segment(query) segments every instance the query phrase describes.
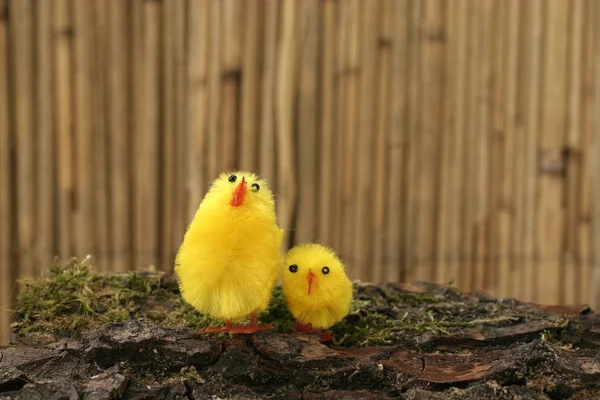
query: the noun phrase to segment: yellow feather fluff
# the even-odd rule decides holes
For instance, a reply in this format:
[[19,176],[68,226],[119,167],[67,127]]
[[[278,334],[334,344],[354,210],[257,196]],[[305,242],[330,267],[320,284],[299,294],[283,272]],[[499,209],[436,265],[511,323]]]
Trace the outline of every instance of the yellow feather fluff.
[[[284,231],[277,226],[273,196],[266,182],[252,173],[236,171],[221,175],[215,180],[202,201],[184,237],[175,262],[175,271],[178,277],[180,289],[184,300],[201,312],[223,321],[239,322],[251,314],[260,312],[268,306],[273,288],[279,276],[282,258],[280,250]],[[243,177],[246,185],[242,199],[234,200]],[[234,206],[234,201],[240,202]]]
[[290,249],[285,257],[283,276],[283,292],[290,310],[296,320],[304,324],[311,323],[313,328],[320,329],[327,329],[343,319],[349,312],[352,300],[352,285],[345,272],[345,268],[342,262],[330,248],[317,244],[303,244]]

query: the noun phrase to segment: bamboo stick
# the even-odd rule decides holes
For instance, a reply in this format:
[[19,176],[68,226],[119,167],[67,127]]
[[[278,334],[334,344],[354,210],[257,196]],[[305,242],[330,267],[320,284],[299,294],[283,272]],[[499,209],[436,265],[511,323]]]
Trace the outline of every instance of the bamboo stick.
[[598,4],[594,1],[590,0],[585,3],[585,32],[583,72],[583,79],[582,92],[583,98],[581,112],[581,141],[580,145],[582,149],[579,190],[578,239],[577,253],[582,266],[578,302],[583,303],[589,303],[591,299],[590,295],[591,283],[592,252],[591,241],[592,198],[591,191],[592,174],[591,157],[591,144],[595,125],[594,114],[595,94],[593,89],[595,80],[595,60],[594,49],[597,25],[596,16]]
[[241,32],[240,28],[241,12],[241,2],[234,0],[225,0],[220,3],[221,8],[222,28],[220,34],[223,38],[221,57],[221,93],[220,98],[221,102],[220,111],[221,120],[220,131],[220,155],[219,160],[220,170],[233,170],[239,164],[238,149],[238,99],[240,91],[241,61]]
[[422,56],[420,66],[422,74],[420,121],[422,128],[421,132],[420,145],[417,151],[421,153],[421,163],[419,167],[419,176],[418,215],[417,244],[416,251],[418,267],[416,278],[420,280],[430,281],[434,279],[434,258],[437,212],[437,198],[438,176],[439,146],[441,122],[440,116],[443,112],[442,104],[443,78],[440,71],[444,61],[443,56],[443,47],[441,39],[443,34],[441,5],[441,1],[435,0],[423,1],[422,28],[422,34],[420,38],[422,50]]
[[421,9],[422,1],[412,0],[410,7],[408,42],[409,46],[408,51],[409,65],[408,78],[409,85],[407,89],[409,93],[408,126],[409,143],[407,151],[408,157],[408,175],[406,187],[410,188],[407,195],[406,208],[404,212],[405,218],[406,242],[405,246],[406,252],[405,270],[402,271],[401,280],[412,282],[418,279],[417,269],[420,268],[417,250],[418,246],[418,235],[419,211],[418,196],[420,188],[420,180],[418,176],[420,159],[420,145],[421,125],[419,120],[421,101],[420,81],[421,77],[420,60],[421,56],[420,37]]
[[[36,35],[35,40],[35,115],[34,128],[37,134],[36,143],[36,155],[37,163],[35,173],[35,184],[36,188],[35,203],[35,215],[37,236],[34,263],[40,267],[42,274],[48,266],[50,266],[56,253],[54,229],[56,222],[54,204],[54,187],[55,165],[53,131],[54,120],[52,90],[52,1],[35,2],[36,11],[35,16]],[[6,75],[0,74],[0,78]]]
[[565,219],[566,223],[564,234],[565,239],[563,301],[567,304],[577,304],[579,287],[578,280],[582,273],[580,260],[576,259],[578,242],[579,186],[579,178],[581,174],[581,129],[580,112],[582,105],[581,89],[582,85],[582,50],[584,41],[583,20],[584,0],[576,0],[570,3],[568,54],[568,102],[567,121],[566,156],[565,165],[567,173],[565,191],[566,199],[565,203],[566,211]]
[[363,2],[360,19],[361,29],[360,42],[361,52],[359,56],[360,68],[358,95],[358,117],[355,143],[357,147],[355,151],[351,154],[356,165],[356,172],[352,180],[347,180],[348,196],[353,198],[355,202],[352,228],[354,236],[352,247],[353,254],[352,258],[357,274],[367,281],[372,281],[372,263],[368,256],[372,251],[372,236],[370,220],[372,215],[371,193],[373,189],[371,169],[374,161],[373,157],[374,143],[373,132],[375,128],[375,104],[377,97],[375,90],[377,66],[376,62],[377,52],[377,7],[379,2]]
[[360,28],[361,4],[358,0],[350,0],[348,6],[348,41],[344,44],[347,46],[345,54],[345,72],[349,76],[345,79],[344,126],[344,133],[340,138],[343,144],[342,150],[343,154],[340,161],[340,171],[342,171],[342,185],[340,189],[341,199],[342,230],[340,234],[341,244],[340,251],[346,262],[350,275],[359,277],[354,252],[355,241],[354,236],[355,226],[356,192],[355,186],[356,180],[356,147],[358,124],[358,100],[359,92],[360,42],[361,32]]
[[[181,237],[175,233],[175,221],[174,212],[176,207],[174,203],[175,181],[174,167],[175,145],[175,85],[173,55],[173,24],[178,22],[173,21],[173,8],[174,0],[164,1],[161,16],[162,33],[160,45],[162,54],[169,55],[162,58],[162,82],[161,95],[162,121],[161,128],[162,132],[160,149],[161,153],[161,176],[160,187],[161,197],[160,250],[160,267],[166,266],[171,263],[171,248],[173,239],[177,237],[181,241]],[[216,155],[218,151],[214,147],[214,156],[211,161],[216,174]],[[217,132],[212,131],[215,136]]]
[[34,217],[34,160],[33,155],[34,145],[32,109],[33,103],[32,81],[33,73],[32,46],[32,4],[30,0],[12,0],[9,4],[11,16],[9,23],[9,33],[11,53],[9,59],[12,63],[13,79],[8,80],[12,82],[12,93],[15,93],[13,114],[15,131],[19,135],[15,135],[16,157],[16,184],[17,223],[18,261],[20,276],[27,279],[37,277],[38,270],[33,262],[33,249],[35,237],[33,215]]
[[298,149],[297,169],[298,173],[298,196],[297,213],[295,219],[295,229],[293,237],[295,243],[304,243],[314,241],[316,230],[316,221],[317,190],[319,183],[318,166],[314,156],[317,148],[319,99],[317,93],[318,40],[320,13],[319,2],[315,0],[307,0],[299,4],[298,12],[300,21],[298,34],[299,58],[298,83],[298,105],[297,134],[294,146]]
[[456,58],[460,50],[457,46],[457,34],[456,15],[459,10],[456,5],[452,7],[446,7],[443,23],[444,36],[447,47],[444,57],[445,68],[440,68],[443,73],[443,80],[444,84],[442,101],[444,105],[440,130],[439,174],[439,198],[437,210],[439,214],[437,226],[437,238],[435,246],[435,265],[434,276],[436,282],[446,284],[451,281],[450,256],[451,251],[450,244],[452,237],[452,227],[451,222],[454,198],[451,197],[452,185],[455,184],[451,179],[456,167],[456,161],[454,157],[457,135],[455,123],[456,111],[452,105],[456,102],[456,88],[458,71],[456,67]]
[[279,200],[279,195],[277,191],[277,186],[275,166],[275,122],[274,118],[275,102],[275,83],[276,61],[278,38],[279,2],[276,0],[265,0],[264,54],[262,76],[260,134],[259,167],[262,175],[268,182],[275,195],[275,199]]
[[336,57],[335,49],[337,44],[335,31],[336,11],[336,2],[321,2],[322,28],[322,38],[319,57],[321,73],[321,90],[319,94],[321,98],[320,128],[319,179],[318,201],[317,240],[325,245],[334,246],[333,237],[334,227],[337,221],[333,216],[334,206],[333,200],[335,183],[334,176],[334,169],[336,164],[335,139],[335,117],[336,103],[335,99],[336,77],[335,71]]
[[525,284],[526,262],[524,242],[526,216],[525,211],[526,181],[528,172],[526,168],[527,148],[527,134],[526,117],[528,101],[528,85],[531,72],[529,68],[531,58],[529,46],[530,42],[530,17],[527,5],[519,5],[519,35],[517,45],[518,49],[517,62],[517,72],[514,78],[516,82],[515,94],[516,98],[514,126],[515,131],[513,144],[514,172],[512,183],[514,196],[514,218],[512,231],[511,254],[511,260],[513,264],[512,281],[514,297],[518,299],[523,299],[525,295]]
[[113,271],[125,271],[131,268],[131,232],[130,161],[129,156],[130,152],[127,135],[128,129],[128,94],[127,90],[128,68],[127,11],[127,4],[119,0],[110,0],[108,4],[108,12],[107,19],[109,36],[108,53],[108,145],[109,159],[108,163],[109,203],[109,255],[112,259]]
[[[8,343],[10,332],[10,323],[12,319],[11,311],[15,300],[15,264],[13,254],[15,231],[15,221],[12,214],[14,193],[11,167],[10,162],[11,158],[10,151],[12,139],[9,123],[9,113],[12,109],[9,93],[8,77],[9,69],[8,57],[0,57],[0,186],[1,190],[0,195],[0,306],[0,346]],[[0,0],[0,54],[8,54],[9,39],[8,41],[9,24],[7,17],[7,10],[8,4],[6,0]]]
[[221,88],[221,68],[220,64],[222,59],[220,52],[223,45],[221,35],[221,9],[219,0],[212,0],[210,7],[210,21],[209,58],[210,64],[209,71],[209,109],[208,122],[209,126],[208,159],[208,176],[211,181],[217,177],[220,172],[219,156],[220,142],[219,138],[220,126],[220,108],[221,102],[220,98]]
[[388,187],[385,195],[387,199],[386,218],[388,222],[385,231],[385,269],[383,281],[394,282],[400,280],[405,259],[401,257],[406,251],[402,227],[404,217],[403,212],[405,208],[407,181],[406,165],[408,138],[407,124],[408,120],[407,110],[408,106],[408,72],[409,64],[407,59],[408,49],[409,8],[410,0],[401,0],[392,2],[393,8],[390,12],[393,17],[391,44],[392,48],[390,79],[390,107],[389,122],[386,143],[388,147],[389,169],[386,175],[388,179],[386,183]]
[[527,25],[529,29],[527,40],[531,47],[526,53],[525,74],[523,81],[527,87],[526,91],[527,103],[525,128],[527,133],[525,169],[526,173],[525,188],[525,206],[524,210],[525,218],[523,253],[525,263],[524,268],[525,272],[524,281],[525,288],[523,301],[533,301],[537,299],[537,287],[539,258],[540,254],[537,241],[538,229],[536,207],[538,196],[537,163],[537,139],[540,128],[540,115],[541,99],[540,95],[542,54],[543,16],[541,12],[542,2],[538,0],[527,3],[530,20]]
[[389,127],[391,106],[390,87],[392,80],[390,75],[392,59],[392,18],[394,10],[393,1],[384,1],[379,5],[377,18],[381,21],[377,42],[377,57],[378,69],[376,74],[377,80],[375,90],[377,94],[377,104],[375,110],[375,121],[376,139],[374,143],[374,156],[375,167],[372,171],[373,190],[371,192],[372,215],[371,219],[372,243],[372,267],[373,273],[371,279],[375,282],[384,282],[386,273],[385,233],[388,226],[386,213],[388,187],[387,177],[390,172],[388,168],[389,160],[387,156],[386,144]]
[[158,184],[159,169],[157,161],[159,157],[160,96],[159,92],[160,64],[161,59],[159,49],[161,25],[160,15],[161,5],[157,2],[139,2],[137,10],[139,14],[139,25],[135,39],[136,45],[135,76],[134,81],[142,95],[136,102],[137,106],[135,148],[134,156],[135,162],[135,199],[134,216],[135,262],[134,266],[144,268],[157,263],[158,231],[159,199]]
[[[348,43],[351,37],[349,30],[350,23],[349,0],[337,3],[336,17],[337,25],[334,34],[337,51],[335,51],[334,74],[335,78],[334,89],[334,102],[335,116],[332,139],[333,146],[340,150],[335,153],[332,163],[335,167],[334,172],[344,171],[344,157],[346,133],[346,122],[345,107],[347,88],[346,82],[351,78],[352,72],[348,65],[346,54],[350,51]],[[331,202],[329,203],[331,230],[331,244],[340,254],[345,262],[343,251],[344,219],[342,212],[344,172],[338,172],[338,176],[332,180]]]
[[475,173],[474,210],[474,225],[475,233],[474,242],[475,246],[474,287],[477,291],[485,288],[485,271],[488,264],[486,260],[489,254],[486,244],[490,229],[489,188],[487,184],[490,176],[489,162],[490,158],[490,150],[489,135],[491,120],[490,99],[491,95],[489,84],[492,75],[492,58],[490,52],[492,45],[492,21],[493,3],[489,1],[481,1],[479,12],[479,30],[477,34],[478,69],[477,78],[476,100],[473,110],[476,116],[475,127],[475,137],[476,141],[475,154]]
[[[593,255],[590,287],[590,305],[596,308],[600,307],[600,257],[598,249],[600,249],[600,147],[600,124],[597,123],[600,119],[600,86],[596,80],[595,89],[595,105],[594,109],[596,125],[593,133],[591,159],[591,168],[592,166],[591,181],[592,208],[593,212],[592,219],[592,241]],[[594,45],[595,73],[596,79],[600,71],[600,40],[597,39],[600,35],[600,24],[596,23],[596,31],[594,37],[595,42]],[[597,22],[600,15],[600,8],[596,4],[595,16]]]
[[563,250],[562,241],[562,229],[564,229],[564,211],[562,207],[564,192],[562,149],[565,143],[566,103],[566,74],[568,3],[555,0],[546,1],[544,57],[543,65],[541,130],[543,134],[538,137],[538,144],[540,153],[538,167],[539,174],[538,231],[540,258],[539,271],[546,278],[537,280],[537,301],[546,304],[553,304],[560,301],[560,290],[562,271],[561,259]]
[[490,92],[491,98],[489,113],[490,122],[489,133],[482,136],[489,155],[487,163],[489,170],[484,184],[487,195],[487,202],[486,206],[488,215],[486,223],[486,231],[484,259],[484,289],[493,296],[506,295],[501,292],[502,274],[501,267],[507,267],[506,263],[501,264],[501,257],[502,246],[506,247],[506,243],[510,232],[503,232],[503,210],[502,198],[504,190],[504,154],[508,152],[505,148],[507,139],[506,102],[506,72],[507,48],[506,43],[507,23],[507,1],[493,1],[492,8],[494,17],[491,21],[492,48],[490,54],[492,62],[490,79],[493,85]]
[[260,80],[259,70],[263,49],[259,44],[261,36],[261,27],[263,20],[262,2],[258,0],[250,0],[245,3],[243,38],[242,56],[241,65],[242,69],[241,96],[240,145],[240,156],[239,161],[241,170],[258,171],[258,160],[259,120],[261,105],[256,99],[261,97],[259,84]]
[[54,55],[54,100],[56,120],[55,131],[56,131],[57,183],[58,233],[58,248],[60,258],[66,261],[71,257],[75,256],[74,250],[73,223],[73,206],[72,202],[75,183],[73,163],[74,153],[73,131],[74,115],[71,105],[73,98],[73,70],[71,62],[72,55],[73,24],[71,17],[71,2],[67,0],[56,0],[53,4],[53,29],[55,33],[53,47]]
[[499,296],[516,296],[520,282],[513,280],[513,276],[517,275],[517,267],[514,261],[514,250],[520,245],[520,240],[514,240],[516,198],[514,188],[514,183],[517,178],[516,171],[516,166],[519,161],[514,154],[519,154],[520,148],[514,147],[517,140],[516,125],[517,89],[519,37],[519,5],[517,0],[512,0],[506,4],[505,50],[504,69],[504,79],[506,83],[506,90],[504,98],[504,136],[502,160],[502,177],[499,200],[498,220],[499,286]]
[[107,125],[107,97],[108,76],[105,66],[108,59],[107,38],[107,0],[99,0],[93,3],[93,14],[94,34],[93,41],[95,50],[92,54],[93,79],[92,84],[93,91],[92,102],[93,116],[92,123],[94,143],[93,161],[94,213],[94,223],[93,235],[95,244],[94,249],[94,254],[99,271],[112,271],[112,260],[108,255],[109,244],[108,199],[108,191],[107,138],[108,134]]
[[91,16],[91,3],[76,1],[72,3],[75,34],[74,41],[74,81],[75,85],[73,98],[75,103],[74,110],[75,154],[72,158],[75,162],[75,183],[74,226],[74,254],[81,258],[93,254],[94,236],[89,233],[94,228],[93,217],[93,200],[94,190],[92,177],[93,169],[90,161],[93,156],[93,141],[91,100],[92,96],[91,87],[91,70],[90,61],[92,45]]
[[456,54],[454,60],[455,64],[454,89],[453,107],[447,107],[454,115],[454,147],[452,151],[452,159],[450,180],[449,209],[450,218],[448,223],[449,237],[448,267],[449,271],[446,281],[459,286],[461,279],[461,266],[468,261],[461,250],[465,226],[470,227],[461,216],[462,206],[468,184],[463,178],[464,162],[466,152],[467,108],[467,91],[468,77],[467,73],[468,39],[468,0],[459,0],[458,4],[450,8],[453,21],[453,26],[455,33]]
[[[210,4],[209,0],[189,2],[188,25],[188,58],[189,62],[188,69],[187,131],[186,135],[189,141],[188,152],[188,166],[186,187],[188,194],[188,205],[186,214],[187,222],[191,221],[204,195],[209,182],[206,170],[207,126],[206,122],[208,103],[208,54],[209,18]],[[247,81],[255,82],[252,78]]]
[[279,205],[277,211],[280,226],[286,230],[282,244],[284,251],[289,244],[289,230],[292,226],[292,221],[297,200],[296,196],[297,192],[296,184],[297,172],[295,166],[293,138],[293,117],[292,112],[295,106],[293,87],[296,74],[295,68],[296,58],[295,50],[296,38],[296,13],[295,2],[285,2],[282,7],[281,21],[282,25],[281,38],[278,49],[277,72],[275,92],[275,117],[277,136],[278,167],[280,172],[277,177],[277,187],[279,196]]
[[173,234],[171,238],[167,262],[161,265],[161,269],[170,271],[173,266],[176,253],[187,226],[184,210],[184,201],[185,195],[183,181],[183,175],[184,167],[187,163],[186,154],[187,141],[185,136],[186,130],[186,92],[187,88],[185,79],[187,72],[186,48],[187,44],[185,40],[187,27],[186,22],[186,4],[182,1],[175,1],[173,15],[173,44],[174,102],[175,107],[174,116],[174,130],[175,134],[174,141],[174,175],[170,178],[174,181],[173,218]]

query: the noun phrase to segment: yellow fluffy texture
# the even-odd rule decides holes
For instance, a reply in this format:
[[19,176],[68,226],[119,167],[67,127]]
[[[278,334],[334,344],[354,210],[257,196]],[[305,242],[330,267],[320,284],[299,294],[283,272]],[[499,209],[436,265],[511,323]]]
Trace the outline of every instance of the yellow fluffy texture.
[[[284,231],[277,227],[273,196],[266,182],[251,173],[237,171],[222,174],[212,185],[202,201],[185,235],[176,259],[175,271],[178,277],[180,289],[184,300],[201,312],[223,321],[239,322],[254,312],[258,313],[268,306],[273,288],[279,276],[282,257],[280,251]],[[244,176],[247,183],[247,191],[242,205],[233,208],[230,203],[234,191]],[[260,189],[256,192],[251,190],[252,183],[259,183]],[[229,182],[228,178],[232,174],[237,176],[236,182]]]
[[[283,292],[290,310],[294,317],[303,324],[312,323],[312,327],[316,329],[327,329],[343,319],[349,312],[352,299],[352,284],[346,275],[344,265],[331,249],[318,244],[305,244],[294,247],[286,253],[283,274]],[[308,292],[308,281],[307,276],[310,270],[316,276],[312,284],[310,296]],[[295,263],[298,267],[298,271],[294,273],[290,272],[288,267]],[[330,269],[328,275],[321,272],[324,265]]]

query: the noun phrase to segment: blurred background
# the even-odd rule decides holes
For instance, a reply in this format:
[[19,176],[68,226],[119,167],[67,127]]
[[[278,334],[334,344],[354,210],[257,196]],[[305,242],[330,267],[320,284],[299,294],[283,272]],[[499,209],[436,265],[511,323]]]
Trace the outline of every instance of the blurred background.
[[54,260],[91,255],[99,271],[123,271],[150,267],[170,271],[183,234],[210,182],[222,171],[238,168],[259,172],[274,188],[279,224],[287,230],[285,246],[314,240],[333,247],[344,258],[352,278],[368,281],[432,281],[527,301],[556,304],[586,303],[600,309],[600,129],[600,104],[597,80],[600,70],[600,3],[593,0],[89,0],[0,0],[0,333],[4,342],[17,290],[16,280],[40,277]]

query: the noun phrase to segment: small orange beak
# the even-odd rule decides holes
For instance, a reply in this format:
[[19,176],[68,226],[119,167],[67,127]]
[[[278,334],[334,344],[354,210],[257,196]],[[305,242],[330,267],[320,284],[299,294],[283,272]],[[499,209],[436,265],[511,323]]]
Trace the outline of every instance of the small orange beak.
[[311,290],[313,282],[314,281],[316,280],[316,276],[310,270],[307,276],[308,284],[308,292],[309,296],[311,294]]
[[242,181],[237,185],[233,193],[230,203],[231,206],[236,207],[240,206],[243,203],[244,199],[247,189],[247,182],[246,182],[244,177],[242,177]]

